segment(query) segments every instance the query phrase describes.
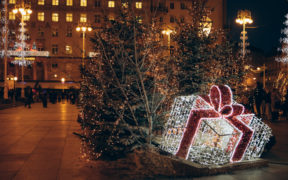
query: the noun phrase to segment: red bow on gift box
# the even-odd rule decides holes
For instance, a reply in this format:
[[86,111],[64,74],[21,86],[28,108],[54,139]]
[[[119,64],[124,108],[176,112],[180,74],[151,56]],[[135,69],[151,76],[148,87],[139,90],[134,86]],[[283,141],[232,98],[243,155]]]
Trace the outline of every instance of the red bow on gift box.
[[244,122],[238,119],[237,120],[237,116],[245,114],[244,111],[244,106],[239,104],[232,104],[232,92],[230,88],[226,85],[225,86],[221,85],[217,86],[215,85],[210,88],[210,94],[205,96],[201,96],[202,99],[208,103],[211,108],[209,109],[192,109],[190,113],[182,139],[177,152],[176,156],[187,159],[190,147],[192,145],[194,138],[203,118],[207,119],[211,118],[215,119],[216,118],[225,118],[232,125],[241,132],[240,137],[236,144],[230,161],[233,162],[241,161],[246,150],[251,140],[253,134],[253,130]]

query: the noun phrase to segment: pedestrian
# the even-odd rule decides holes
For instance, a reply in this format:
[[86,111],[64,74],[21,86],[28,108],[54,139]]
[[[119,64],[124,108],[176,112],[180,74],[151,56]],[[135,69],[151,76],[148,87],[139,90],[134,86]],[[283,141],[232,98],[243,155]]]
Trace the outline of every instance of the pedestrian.
[[41,93],[41,97],[40,95],[42,102],[42,104],[44,108],[47,108],[47,91],[46,90],[42,90]]
[[274,121],[278,120],[279,116],[279,113],[281,105],[281,98],[279,93],[277,89],[275,88],[274,87],[271,93],[271,101],[272,117],[272,121]]
[[28,86],[24,89],[26,89],[25,92],[25,107],[28,106],[28,108],[31,108],[31,104],[33,100],[33,95],[32,88],[29,86]]
[[256,107],[257,115],[258,116],[262,117],[263,113],[264,113],[262,108],[261,108],[264,102],[263,102],[265,97],[265,93],[266,94],[263,88],[263,85],[259,82],[257,82],[257,86],[255,90],[254,91],[254,98]]
[[285,99],[284,102],[282,106],[283,113],[284,119],[285,117],[287,121],[288,117],[288,88],[285,95]]
[[272,119],[272,115],[271,112],[272,114],[271,101],[271,92],[268,90],[267,94],[265,98],[265,114],[267,118],[267,120],[271,120]]

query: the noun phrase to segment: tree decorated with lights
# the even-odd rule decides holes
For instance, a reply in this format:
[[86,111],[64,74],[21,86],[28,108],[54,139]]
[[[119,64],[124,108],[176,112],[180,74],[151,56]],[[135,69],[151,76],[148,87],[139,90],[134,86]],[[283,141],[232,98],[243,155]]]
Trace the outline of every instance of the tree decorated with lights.
[[190,94],[198,92],[202,93],[207,92],[211,84],[228,84],[235,90],[240,89],[242,82],[244,73],[244,61],[240,58],[236,58],[235,46],[225,38],[223,31],[215,29],[211,31],[207,31],[207,26],[212,23],[206,20],[209,15],[209,11],[205,5],[206,1],[194,1],[190,11],[191,23],[181,23],[177,32],[174,36],[174,39],[178,44],[174,58],[179,59],[178,73],[180,93],[184,95]]
[[[278,62],[286,64],[288,63],[288,15],[287,13],[285,17],[286,19],[283,24],[287,26],[282,30],[283,35],[284,33],[284,38],[280,38],[280,43],[282,44],[282,48],[278,48],[278,49],[281,53],[280,56],[279,56],[274,59]],[[274,85],[279,91],[283,97],[285,96],[287,89],[288,81],[287,77],[288,73],[286,69],[285,68],[281,68],[281,70],[278,75],[278,76]]]
[[288,24],[288,14],[285,15],[286,19],[284,23],[283,24],[287,26],[282,30],[283,35],[284,33],[285,37],[280,39],[280,43],[282,43],[282,48],[279,48],[280,53],[281,51],[281,55],[280,57],[276,57],[276,61],[284,63],[288,63],[288,26],[287,28]]
[[81,121],[83,129],[83,154],[91,158],[116,158],[144,144],[151,143],[152,133],[153,128],[157,122],[162,121],[167,110],[166,106],[171,99],[172,94],[176,92],[174,88],[172,76],[169,74],[172,72],[167,65],[169,60],[163,58],[163,49],[159,40],[160,30],[154,26],[150,25],[144,25],[139,17],[133,15],[132,12],[125,11],[113,21],[107,21],[105,27],[95,34],[95,36],[92,40],[95,46],[95,50],[99,52],[99,56],[89,62],[82,71],[83,79],[81,86],[81,100],[83,109],[81,113]]

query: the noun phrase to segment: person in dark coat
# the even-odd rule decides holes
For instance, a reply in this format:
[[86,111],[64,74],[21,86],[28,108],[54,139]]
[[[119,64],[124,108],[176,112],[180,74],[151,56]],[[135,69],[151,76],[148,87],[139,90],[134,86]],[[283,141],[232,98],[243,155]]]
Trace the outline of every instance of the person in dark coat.
[[33,100],[33,95],[32,88],[29,86],[26,87],[25,96],[25,107],[28,106],[28,108],[31,108],[31,104]]
[[47,91],[46,90],[42,90],[41,95],[42,104],[44,108],[47,108]]
[[287,121],[288,119],[288,87],[285,95],[285,99],[283,105],[282,104],[283,115],[286,119]]
[[263,85],[259,82],[257,82],[257,86],[254,92],[254,96],[255,102],[257,113],[258,116],[260,116],[264,113],[261,110],[262,104],[265,99],[266,94],[263,88]]

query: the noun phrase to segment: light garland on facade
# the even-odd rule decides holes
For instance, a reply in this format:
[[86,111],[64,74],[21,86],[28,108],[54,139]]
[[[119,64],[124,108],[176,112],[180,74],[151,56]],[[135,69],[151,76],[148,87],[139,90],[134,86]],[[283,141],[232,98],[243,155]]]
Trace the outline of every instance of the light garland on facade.
[[182,158],[205,165],[217,165],[232,162],[238,162],[244,159],[249,160],[259,158],[264,149],[265,144],[269,141],[269,139],[272,134],[271,129],[253,114],[248,114],[245,110],[244,106],[233,102],[231,89],[227,86],[212,86],[209,96],[183,96],[176,98],[168,121],[166,125],[166,129],[164,134],[162,143],[160,147],[164,150]]

